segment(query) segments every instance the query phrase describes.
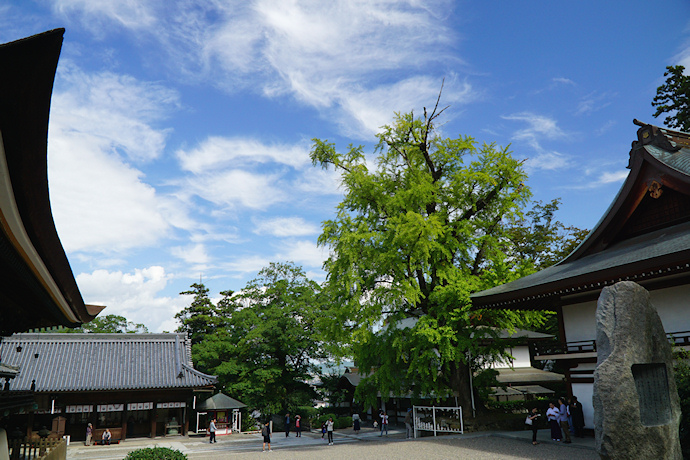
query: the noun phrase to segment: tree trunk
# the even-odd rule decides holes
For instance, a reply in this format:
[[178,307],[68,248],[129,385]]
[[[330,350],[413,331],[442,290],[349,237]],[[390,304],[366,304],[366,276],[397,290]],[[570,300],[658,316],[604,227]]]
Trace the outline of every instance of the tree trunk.
[[470,370],[469,365],[461,361],[456,363],[453,368],[451,374],[451,388],[456,392],[458,403],[463,408],[463,417],[467,418],[475,416],[475,412],[473,409],[472,389],[470,381]]

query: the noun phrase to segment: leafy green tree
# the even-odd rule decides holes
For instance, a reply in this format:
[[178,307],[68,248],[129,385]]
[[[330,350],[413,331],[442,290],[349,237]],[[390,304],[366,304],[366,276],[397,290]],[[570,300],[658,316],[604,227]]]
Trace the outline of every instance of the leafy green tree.
[[377,395],[403,394],[409,390],[416,394],[444,397],[457,395],[462,406],[470,407],[470,373],[478,368],[480,362],[505,353],[497,335],[499,330],[541,324],[544,316],[536,312],[496,311],[471,311],[470,293],[512,280],[534,269],[510,255],[506,223],[518,220],[531,192],[524,184],[527,177],[519,161],[512,157],[508,149],[491,144],[478,145],[472,137],[443,138],[434,129],[441,112],[437,103],[433,111],[418,119],[413,113],[397,114],[392,125],[383,127],[378,137],[376,166],[369,169],[362,146],[350,146],[345,153],[338,153],[333,144],[315,138],[311,154],[312,163],[340,172],[345,194],[334,219],[324,222],[319,244],[330,247],[331,255],[325,263],[328,276],[325,288],[331,298],[330,321],[326,330],[340,352],[354,357],[360,371],[371,374],[357,387],[358,399],[371,404]]
[[656,107],[656,111],[653,116],[657,117],[663,113],[672,114],[664,119],[664,124],[670,128],[674,128],[683,131],[690,131],[690,76],[684,75],[685,66],[679,65],[674,66],[667,66],[663,77],[667,77],[665,83],[661,86],[657,88],[657,92],[652,103],[652,107]]
[[193,283],[190,290],[181,292],[180,295],[193,295],[194,297],[189,307],[186,308],[176,314],[175,318],[179,320],[182,325],[175,331],[187,333],[191,340],[192,344],[200,343],[206,336],[216,331],[218,327],[222,325],[223,319],[219,312],[218,307],[215,306],[208,295],[209,289],[202,283]]
[[220,383],[228,393],[241,400],[246,404],[265,413],[275,413],[301,405],[310,405],[316,394],[308,382],[317,371],[314,361],[323,358],[322,345],[317,331],[319,322],[324,314],[319,285],[306,277],[302,269],[290,263],[272,263],[259,272],[257,278],[249,282],[246,287],[237,293],[226,291],[218,306],[223,312],[225,322],[223,327],[204,337],[203,341],[193,346],[193,356],[198,369],[217,375]]
[[566,226],[554,218],[560,204],[560,199],[556,198],[546,204],[538,201],[534,204],[532,209],[523,215],[520,215],[506,226],[506,236],[511,242],[507,249],[507,254],[524,265],[526,270],[542,270],[560,261],[572,252],[586,237],[589,231],[572,226]]
[[136,323],[127,320],[124,316],[109,314],[110,315],[98,316],[92,321],[77,328],[60,328],[47,330],[44,332],[82,333],[149,333],[148,329],[143,323]]

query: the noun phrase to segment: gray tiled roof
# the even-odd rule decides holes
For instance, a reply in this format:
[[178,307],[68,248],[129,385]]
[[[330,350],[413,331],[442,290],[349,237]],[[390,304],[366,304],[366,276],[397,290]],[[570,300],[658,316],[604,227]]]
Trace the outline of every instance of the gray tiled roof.
[[[659,230],[612,245],[607,251],[597,253],[569,262],[561,263],[520,279],[472,295],[473,300],[503,294],[512,295],[511,300],[520,298],[519,293],[524,291],[526,296],[534,293],[555,293],[555,286],[564,279],[571,279],[570,289],[578,288],[579,277],[587,275],[599,283],[611,284],[619,277],[626,279],[643,279],[650,270],[661,272],[659,267],[655,267],[654,260],[664,258],[664,267],[668,266],[668,257],[676,257],[675,263],[686,265],[690,248],[690,223],[685,223]],[[664,273],[668,270],[664,268]]]
[[12,383],[12,390],[29,390],[34,378],[37,392],[120,390],[206,387],[216,383],[216,377],[204,374],[194,369],[191,364],[191,358],[184,334],[116,334],[70,333],[23,333],[4,338],[0,344],[0,354],[3,364],[19,366],[20,372]]

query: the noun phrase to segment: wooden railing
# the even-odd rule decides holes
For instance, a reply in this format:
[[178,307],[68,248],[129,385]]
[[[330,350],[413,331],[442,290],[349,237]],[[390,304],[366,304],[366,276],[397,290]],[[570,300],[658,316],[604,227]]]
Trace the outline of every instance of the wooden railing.
[[[586,340],[588,341],[566,342],[539,342],[534,344],[534,355],[537,356],[551,355],[572,354],[592,352],[597,352],[596,340]],[[667,333],[667,338],[672,346],[690,346],[690,331]]]
[[566,342],[567,343],[559,342],[541,342],[535,344],[534,349],[535,356],[552,355],[596,352],[596,343],[593,339],[588,341]]
[[66,460],[66,454],[67,450],[66,441],[61,438],[27,438],[23,439],[12,439],[8,440],[10,455],[10,460]]

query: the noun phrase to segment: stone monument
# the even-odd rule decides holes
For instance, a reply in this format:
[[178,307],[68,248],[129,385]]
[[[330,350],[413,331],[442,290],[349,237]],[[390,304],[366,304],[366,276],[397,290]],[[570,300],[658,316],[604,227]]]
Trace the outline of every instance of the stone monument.
[[598,301],[596,317],[597,366],[594,375],[594,388],[593,399],[596,449],[602,459],[653,459],[682,460],[679,438],[680,406],[674,378],[672,351],[657,311],[650,302],[649,292],[635,282],[624,281],[603,289]]

